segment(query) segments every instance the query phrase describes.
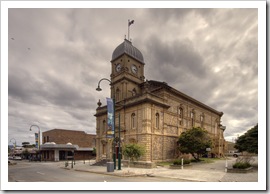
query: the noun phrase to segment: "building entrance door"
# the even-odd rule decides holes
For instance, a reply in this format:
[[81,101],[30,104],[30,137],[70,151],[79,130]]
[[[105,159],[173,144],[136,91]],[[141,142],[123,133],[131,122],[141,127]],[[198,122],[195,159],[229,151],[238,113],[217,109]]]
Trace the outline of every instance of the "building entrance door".
[[65,151],[59,151],[59,160],[65,160],[66,159],[65,155],[66,155]]

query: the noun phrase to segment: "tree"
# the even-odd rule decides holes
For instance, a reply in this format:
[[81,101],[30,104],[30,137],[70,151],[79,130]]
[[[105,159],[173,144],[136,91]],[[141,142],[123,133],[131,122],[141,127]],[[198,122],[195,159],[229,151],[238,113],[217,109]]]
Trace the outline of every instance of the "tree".
[[28,142],[22,142],[22,147],[26,148],[30,148],[35,147],[35,144],[30,145],[30,143]]
[[135,159],[137,160],[142,156],[145,154],[145,147],[142,146],[138,144],[126,144],[123,148],[123,155],[129,158],[129,161],[134,161]]
[[25,149],[22,153],[22,154],[26,160],[29,156],[30,154],[31,153],[27,150],[29,149]]
[[248,130],[245,134],[239,137],[236,141],[236,143],[234,147],[239,151],[241,152],[246,151],[250,153],[258,153],[258,124],[252,128]]
[[212,142],[210,137],[207,131],[199,127],[193,127],[193,128],[186,131],[181,134],[178,140],[179,148],[180,152],[188,154],[189,153],[193,156],[196,161],[197,161],[201,160],[199,158],[200,154],[204,154],[206,152],[206,148],[211,148],[212,146]]

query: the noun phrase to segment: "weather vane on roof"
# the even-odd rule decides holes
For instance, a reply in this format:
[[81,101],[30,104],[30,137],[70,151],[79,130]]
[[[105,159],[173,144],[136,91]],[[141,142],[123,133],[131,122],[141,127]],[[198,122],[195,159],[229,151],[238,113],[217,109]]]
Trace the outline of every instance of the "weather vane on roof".
[[130,25],[134,24],[134,20],[130,20],[132,21],[128,20],[128,39],[130,42]]

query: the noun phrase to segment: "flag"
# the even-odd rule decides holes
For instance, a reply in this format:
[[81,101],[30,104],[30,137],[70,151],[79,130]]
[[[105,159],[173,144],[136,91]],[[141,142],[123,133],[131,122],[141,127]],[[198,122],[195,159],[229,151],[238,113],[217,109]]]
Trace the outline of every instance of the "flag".
[[134,20],[132,20],[128,22],[128,26],[131,26],[129,25],[134,24]]
[[108,126],[107,133],[107,138],[113,138],[114,136],[114,116],[115,118],[114,111],[114,100],[110,98],[107,98],[107,115],[108,119],[107,122]]

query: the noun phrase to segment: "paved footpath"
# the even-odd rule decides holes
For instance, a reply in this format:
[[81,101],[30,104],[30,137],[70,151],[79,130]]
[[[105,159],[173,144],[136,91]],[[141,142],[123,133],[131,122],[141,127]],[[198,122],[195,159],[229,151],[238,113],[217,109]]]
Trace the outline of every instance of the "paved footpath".
[[[117,176],[151,176],[168,178],[172,178],[184,180],[192,182],[258,182],[258,172],[256,168],[250,172],[244,173],[231,173],[225,172],[225,166],[226,160],[217,160],[215,163],[193,164],[189,166],[184,166],[184,169],[171,169],[167,167],[163,167],[159,166],[156,168],[149,169],[141,168],[132,168],[124,167],[120,170],[114,170],[114,172],[107,172],[107,166],[92,166],[93,161],[76,161],[75,166],[74,164],[72,169],[70,163],[68,167],[64,167],[64,162],[59,162],[57,165],[62,168],[80,171],[96,173],[103,174],[107,174]],[[228,167],[231,167],[235,159],[229,159],[228,162]]]

